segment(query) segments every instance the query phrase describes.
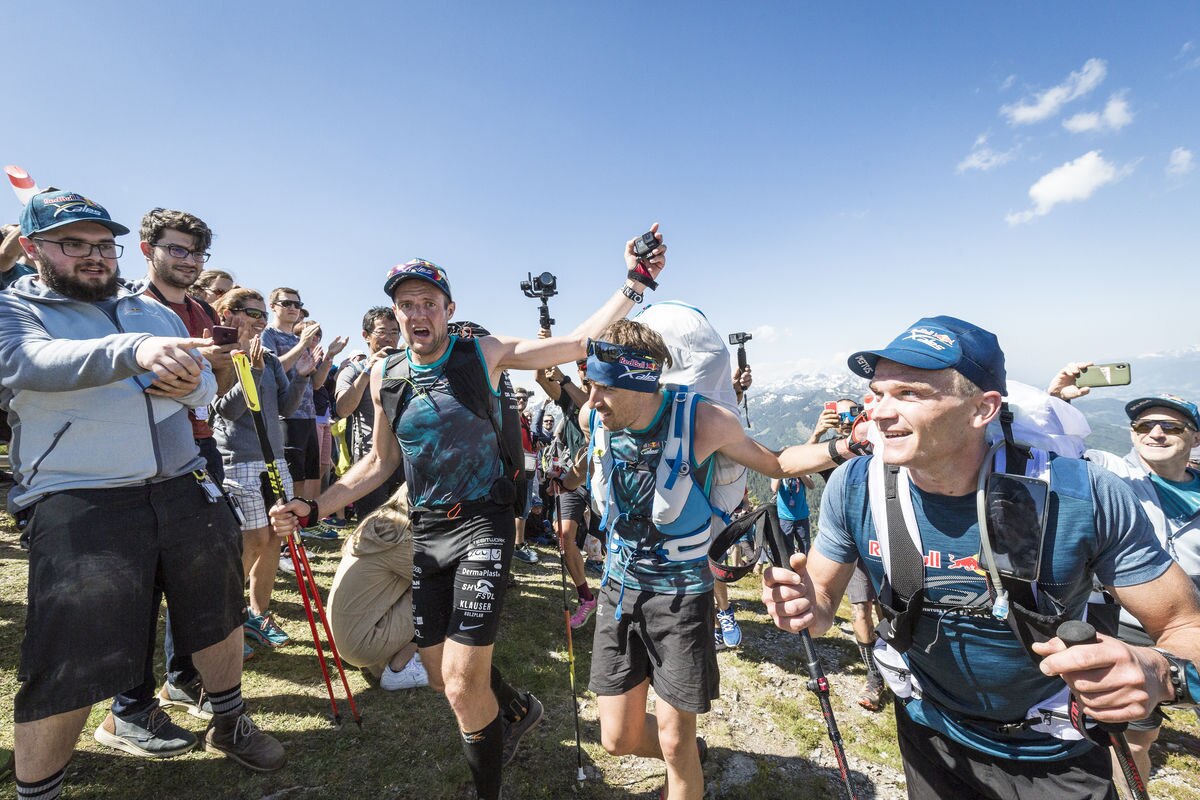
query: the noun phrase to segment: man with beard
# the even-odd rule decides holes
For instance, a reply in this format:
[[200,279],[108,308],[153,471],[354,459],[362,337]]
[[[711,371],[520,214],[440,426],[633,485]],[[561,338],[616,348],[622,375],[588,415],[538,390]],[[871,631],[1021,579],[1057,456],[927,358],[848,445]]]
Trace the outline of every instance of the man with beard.
[[[102,744],[142,757],[170,757],[190,750],[195,737],[166,738],[147,727],[159,703],[184,707],[199,718],[211,718],[211,708],[190,657],[176,652],[169,611],[163,649],[167,668],[166,682],[157,696],[153,664],[153,638],[148,649],[142,684],[115,695],[110,714],[94,732],[94,738]],[[207,339],[218,319],[210,306],[188,294],[208,258],[212,232],[202,220],[190,213],[156,207],[142,218],[140,249],[147,262],[147,293],[176,313],[183,322],[189,336]],[[224,468],[208,419],[207,406],[188,410],[193,438],[204,459],[209,476],[220,486],[224,480]],[[230,353],[236,345],[199,347],[200,353],[208,360],[218,381],[218,395],[228,390],[234,378]]]
[[[80,194],[56,191],[34,195],[21,216],[21,247],[38,265],[38,276],[25,276],[0,296],[0,380],[14,429],[12,511],[35,508],[31,519],[27,619],[14,705],[17,796],[50,799],[60,796],[64,772],[92,704],[139,682],[157,612],[155,590],[160,586],[172,608],[172,628],[180,653],[190,653],[208,691],[213,715],[205,743],[253,770],[278,770],[286,761],[280,743],[254,726],[242,702],[240,648],[242,613],[240,538],[231,509],[209,475],[192,436],[187,410],[207,405],[216,392],[215,378],[196,350],[210,341],[187,337],[184,325],[171,310],[119,284],[117,259],[123,249],[113,239],[130,231],[112,220],[105,209]],[[152,732],[179,731],[157,707],[146,722]]]

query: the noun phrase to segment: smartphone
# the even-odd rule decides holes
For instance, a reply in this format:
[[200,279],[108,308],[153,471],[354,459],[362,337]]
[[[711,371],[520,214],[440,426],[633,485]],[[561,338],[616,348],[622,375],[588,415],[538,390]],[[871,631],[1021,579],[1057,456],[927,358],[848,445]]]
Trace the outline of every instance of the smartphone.
[[837,401],[827,401],[824,405],[824,410],[829,411],[837,412]]
[[1030,583],[1038,578],[1046,524],[1046,513],[1049,495],[1049,483],[1043,480],[1010,474],[997,473],[989,476],[986,487],[987,522],[992,551],[999,572]]
[[1126,363],[1108,363],[1104,364],[1096,364],[1083,370],[1075,382],[1078,387],[1099,387],[1128,385],[1131,381],[1130,365]]
[[230,345],[238,343],[239,328],[234,327],[217,325],[212,328],[212,339],[215,345],[221,346]]

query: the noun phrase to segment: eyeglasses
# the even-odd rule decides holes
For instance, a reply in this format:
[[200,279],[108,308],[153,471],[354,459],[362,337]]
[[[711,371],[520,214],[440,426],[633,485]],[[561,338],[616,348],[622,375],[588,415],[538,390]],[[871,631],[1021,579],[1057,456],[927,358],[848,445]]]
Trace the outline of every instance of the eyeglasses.
[[169,244],[157,243],[152,246],[165,248],[172,257],[178,259],[191,259],[199,263],[204,263],[208,261],[211,253],[199,251],[192,251],[175,244]]
[[385,329],[373,329],[368,334],[376,337],[388,335],[395,336],[399,336],[399,328],[389,328]]
[[298,309],[296,310],[303,309],[304,305],[302,301],[285,300],[275,301],[274,304],[285,308]]
[[236,307],[229,310],[233,313],[243,313],[248,317],[255,320],[266,318],[266,312],[255,308]]
[[35,237],[33,241],[55,244],[59,246],[65,256],[79,258],[89,257],[94,251],[98,251],[101,257],[105,259],[115,259],[120,257],[124,249],[123,245],[112,242],[106,242],[98,244],[93,244],[77,240],[53,240],[39,237]]
[[228,292],[228,289],[208,288],[206,291],[213,295],[218,297],[222,296]]
[[1141,420],[1131,423],[1131,429],[1139,435],[1146,435],[1151,433],[1156,427],[1160,428],[1165,435],[1171,435],[1182,436],[1189,432],[1195,432],[1195,429],[1185,424],[1167,420]]

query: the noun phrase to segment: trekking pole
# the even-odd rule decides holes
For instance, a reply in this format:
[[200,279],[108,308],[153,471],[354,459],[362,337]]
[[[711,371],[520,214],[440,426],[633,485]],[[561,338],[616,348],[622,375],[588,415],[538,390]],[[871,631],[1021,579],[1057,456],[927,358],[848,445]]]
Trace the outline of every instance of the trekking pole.
[[[558,537],[563,608],[567,643],[570,684],[573,710],[578,783],[587,779],[582,766],[582,757],[579,712],[576,696],[575,673],[575,664],[573,652],[573,636],[571,626],[565,567],[566,554],[565,541],[566,531],[562,516],[561,505],[561,494],[555,493],[556,517],[558,525]],[[558,491],[562,491],[561,482]]]
[[[311,631],[320,669],[326,686],[335,725],[341,723],[341,715],[334,693],[312,611],[312,603],[309,596],[310,589],[316,601],[317,612],[321,619],[355,722],[361,727],[361,717],[358,712],[319,597],[319,592],[303,545],[292,532],[287,538],[288,551],[295,569],[298,587]],[[276,500],[286,503],[289,499],[286,495],[281,476],[276,465],[249,359],[244,352],[232,353],[233,364],[256,429],[265,464],[265,478],[262,488],[267,507],[272,507]]]
[[[806,687],[817,696],[838,767],[839,773],[849,800],[857,800],[851,780],[845,749],[830,700],[829,684],[824,672],[809,630],[802,630],[800,634],[806,669],[809,676]],[[773,546],[768,548],[775,566],[789,568],[789,560],[792,552],[779,524],[776,511],[773,506],[767,513],[767,526]]]
[[[1149,795],[1138,769],[1124,733],[1126,723],[1105,723],[1097,722],[1098,727],[1107,733],[1110,745],[1115,753],[1127,786],[1137,800],[1149,800]],[[1056,634],[1068,648],[1076,645],[1097,643],[1096,629],[1091,624],[1081,620],[1067,620],[1057,628]],[[1078,708],[1078,702],[1072,692],[1070,704],[1071,721],[1083,733],[1081,712]]]

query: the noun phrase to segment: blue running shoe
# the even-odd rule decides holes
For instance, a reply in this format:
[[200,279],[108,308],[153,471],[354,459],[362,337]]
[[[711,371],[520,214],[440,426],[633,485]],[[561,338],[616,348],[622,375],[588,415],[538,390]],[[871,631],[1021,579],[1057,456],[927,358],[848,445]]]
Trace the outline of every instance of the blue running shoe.
[[284,646],[290,643],[290,638],[274,620],[272,614],[268,613],[260,616],[248,610],[248,618],[243,625],[245,633],[262,644],[272,648]]
[[732,606],[724,611],[718,611],[716,616],[720,625],[720,632],[726,646],[731,648],[735,648],[739,646],[742,640],[742,631],[734,616],[734,612]]

